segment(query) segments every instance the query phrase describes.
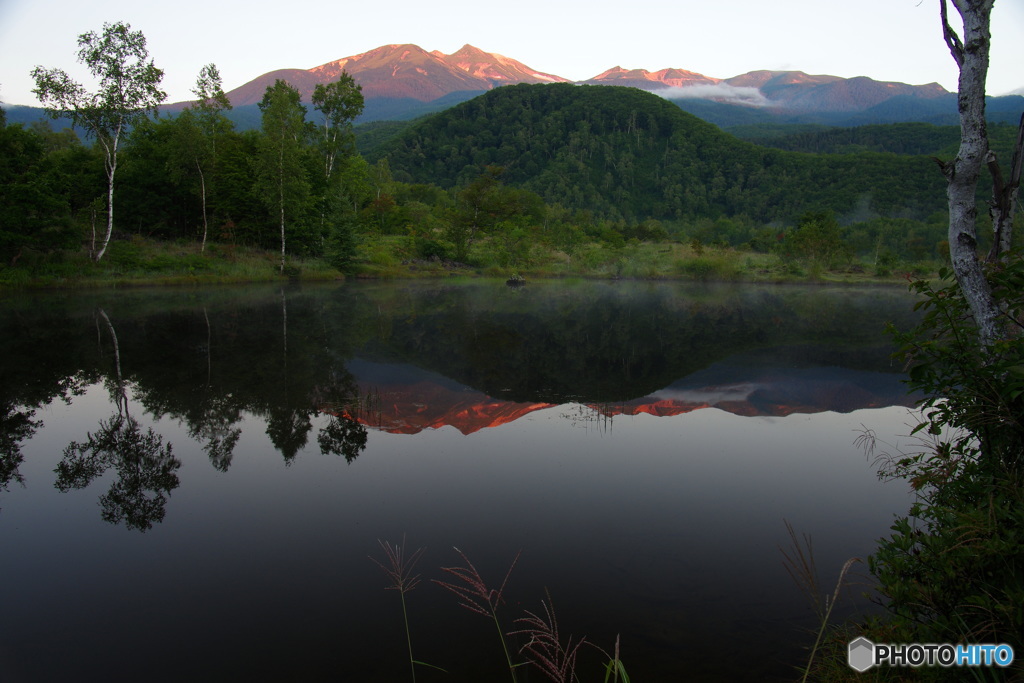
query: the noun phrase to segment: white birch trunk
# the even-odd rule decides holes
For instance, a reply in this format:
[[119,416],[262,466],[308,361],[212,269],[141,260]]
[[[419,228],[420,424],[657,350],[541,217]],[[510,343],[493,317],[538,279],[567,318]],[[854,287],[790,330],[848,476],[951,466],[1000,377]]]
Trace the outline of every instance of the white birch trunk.
[[96,254],[94,258],[96,262],[100,261],[106,250],[112,234],[114,209],[114,200],[113,202],[115,175],[117,167],[117,151],[121,129],[118,125],[111,143],[104,145],[106,153],[106,166],[108,181],[108,216],[106,233],[100,249]]
[[941,166],[948,181],[949,225],[948,236],[951,262],[959,285],[968,303],[977,326],[982,345],[989,348],[1000,336],[1000,310],[994,299],[977,253],[976,204],[977,183],[989,151],[985,115],[985,88],[989,59],[990,33],[990,14],[994,0],[951,0],[963,19],[964,36],[963,43],[948,24],[945,0],[940,0],[944,34],[950,50],[960,69],[958,85],[958,105],[961,127],[961,143],[956,159]]
[[204,230],[201,245],[201,253],[205,253],[205,245],[207,240],[208,228],[208,224],[206,198],[205,177],[201,165],[197,158],[196,164],[200,179],[201,187],[201,199],[203,220]]

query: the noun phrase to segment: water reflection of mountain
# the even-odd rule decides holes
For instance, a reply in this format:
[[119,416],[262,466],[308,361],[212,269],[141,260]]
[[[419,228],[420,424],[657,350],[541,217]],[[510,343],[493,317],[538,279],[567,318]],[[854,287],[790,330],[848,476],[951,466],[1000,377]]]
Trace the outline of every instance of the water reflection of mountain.
[[348,369],[355,377],[361,396],[368,397],[361,406],[350,408],[350,413],[362,423],[375,429],[392,433],[411,434],[447,426],[454,427],[464,434],[469,434],[485,428],[506,424],[535,411],[552,407],[556,404],[541,402],[515,402],[497,399],[432,372],[409,365],[375,363],[357,359],[348,364]]
[[[783,416],[795,413],[848,412],[861,409],[913,405],[915,398],[907,393],[901,374],[827,366],[800,367],[779,364],[778,359],[762,353],[734,358],[690,375],[648,395],[619,402],[587,404],[594,412],[607,416],[647,414],[665,418],[711,407],[742,416]],[[493,397],[438,374],[405,364],[385,364],[356,359],[348,364],[362,395],[372,397],[363,408],[352,413],[360,422],[372,428],[390,433],[409,434],[449,426],[465,434],[503,425],[540,410],[555,407],[558,403],[509,401]],[[781,349],[778,356],[787,356]]]
[[[67,400],[98,381],[130,389],[138,403],[132,414],[179,420],[202,446],[217,469],[228,469],[246,413],[260,417],[273,444],[289,462],[314,438],[323,451],[354,458],[365,446],[365,426],[408,433],[449,424],[466,433],[560,403],[598,406],[602,412],[670,414],[710,406],[743,414],[768,415],[910,403],[889,360],[891,345],[881,329],[887,320],[905,329],[913,318],[911,299],[903,290],[803,287],[706,286],[671,283],[537,283],[513,292],[499,282],[476,282],[364,283],[291,288],[263,287],[68,293],[28,293],[0,301],[4,335],[0,335],[0,488],[19,479],[20,446],[41,424],[38,409],[57,399]],[[312,419],[323,412],[335,417],[317,433]],[[366,425],[345,420],[358,412]],[[377,402],[369,412],[368,394]]]

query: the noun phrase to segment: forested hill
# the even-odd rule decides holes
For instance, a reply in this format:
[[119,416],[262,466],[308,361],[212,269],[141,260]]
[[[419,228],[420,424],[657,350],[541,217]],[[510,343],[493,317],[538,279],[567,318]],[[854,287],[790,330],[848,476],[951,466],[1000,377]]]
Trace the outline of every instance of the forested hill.
[[[866,151],[892,152],[897,154],[935,156],[948,159],[956,155],[960,144],[960,126],[938,126],[926,123],[896,123],[843,128],[816,129],[785,134],[786,127],[743,127],[729,130],[740,137],[773,147],[786,150],[819,153],[856,153]],[[989,123],[988,128],[990,148],[1002,159],[1010,159],[1016,141],[1018,126],[1005,123]]]
[[386,158],[396,180],[453,187],[466,185],[490,166],[503,167],[502,181],[539,193],[548,203],[588,210],[611,219],[641,220],[646,218],[675,219],[743,215],[758,221],[792,220],[806,210],[831,210],[842,216],[857,208],[874,214],[922,217],[944,208],[944,180],[930,159],[889,154],[817,155],[769,149],[739,140],[655,95],[629,87],[554,85],[507,85],[416,123],[369,154],[371,162]]

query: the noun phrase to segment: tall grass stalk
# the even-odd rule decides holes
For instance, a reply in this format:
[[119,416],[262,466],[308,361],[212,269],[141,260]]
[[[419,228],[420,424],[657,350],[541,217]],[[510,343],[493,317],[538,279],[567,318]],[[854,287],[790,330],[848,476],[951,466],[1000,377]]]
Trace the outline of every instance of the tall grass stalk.
[[504,601],[503,594],[511,573],[521,555],[521,551],[516,554],[499,588],[495,590],[488,587],[478,571],[460,549],[454,548],[465,563],[465,567],[441,567],[442,571],[454,577],[458,583],[447,582],[435,579],[432,581],[449,590],[459,598],[461,606],[491,619],[496,627],[513,683],[517,683],[515,669],[518,664],[513,664],[503,629],[500,624],[497,612],[498,606]]
[[511,632],[507,635],[524,635],[529,639],[520,650],[520,654],[525,654],[530,661],[556,683],[570,683],[576,679],[575,669],[577,656],[580,648],[587,642],[584,636],[574,641],[572,634],[563,645],[550,596],[548,593],[547,601],[541,601],[543,616],[526,610],[527,617],[518,618],[515,622],[523,624],[525,628]]
[[785,568],[795,582],[808,594],[820,623],[815,642],[811,649],[808,661],[801,682],[806,683],[817,651],[820,646],[830,618],[831,613],[839,597],[846,575],[855,563],[861,562],[860,558],[851,558],[846,561],[841,570],[831,598],[820,591],[811,537],[807,534],[802,534],[802,543],[789,520],[783,520],[790,538],[791,551],[780,548],[783,555]]
[[401,544],[392,545],[385,541],[377,540],[384,553],[386,563],[381,562],[375,558],[370,557],[385,573],[392,582],[384,588],[388,590],[396,590],[400,595],[412,681],[416,681],[416,664],[439,668],[429,664],[415,660],[413,654],[405,594],[415,588],[420,583],[420,576],[412,573],[425,548],[419,548],[407,558],[405,554],[405,540],[404,536]]
[[620,635],[617,633],[613,654],[605,665],[605,674],[604,683],[620,683],[630,683],[630,679],[620,658]]

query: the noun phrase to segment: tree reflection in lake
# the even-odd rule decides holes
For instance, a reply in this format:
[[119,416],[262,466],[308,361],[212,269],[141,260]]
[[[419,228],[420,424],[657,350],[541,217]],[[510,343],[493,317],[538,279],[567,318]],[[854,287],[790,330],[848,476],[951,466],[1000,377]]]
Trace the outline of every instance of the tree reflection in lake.
[[0,491],[6,491],[11,483],[23,484],[24,480],[18,469],[24,458],[21,449],[21,442],[31,436],[42,425],[39,420],[33,419],[35,415],[35,410],[18,409],[9,403],[0,405]]
[[180,484],[176,472],[182,463],[172,455],[171,444],[164,444],[163,439],[150,428],[143,432],[139,422],[129,415],[119,414],[100,422],[100,428],[95,434],[89,433],[85,442],[73,442],[64,450],[63,457],[55,471],[58,476],[55,485],[62,492],[84,488],[112,468],[116,471],[117,477],[107,492],[100,497],[101,517],[112,524],[124,523],[127,528],[145,531],[164,519],[166,498]]
[[115,328],[103,308],[97,308],[96,321],[102,320],[109,333],[113,351],[114,374],[107,377],[106,386],[118,413],[99,423],[99,429],[94,433],[90,432],[84,442],[72,441],[64,450],[62,460],[54,471],[58,475],[54,486],[62,492],[85,488],[113,467],[118,476],[107,492],[100,497],[101,518],[113,524],[124,523],[127,528],[145,531],[164,519],[167,495],[180,484],[176,472],[182,464],[172,454],[172,447],[149,428],[143,433],[140,423],[130,415],[126,384],[123,374],[119,340]]

